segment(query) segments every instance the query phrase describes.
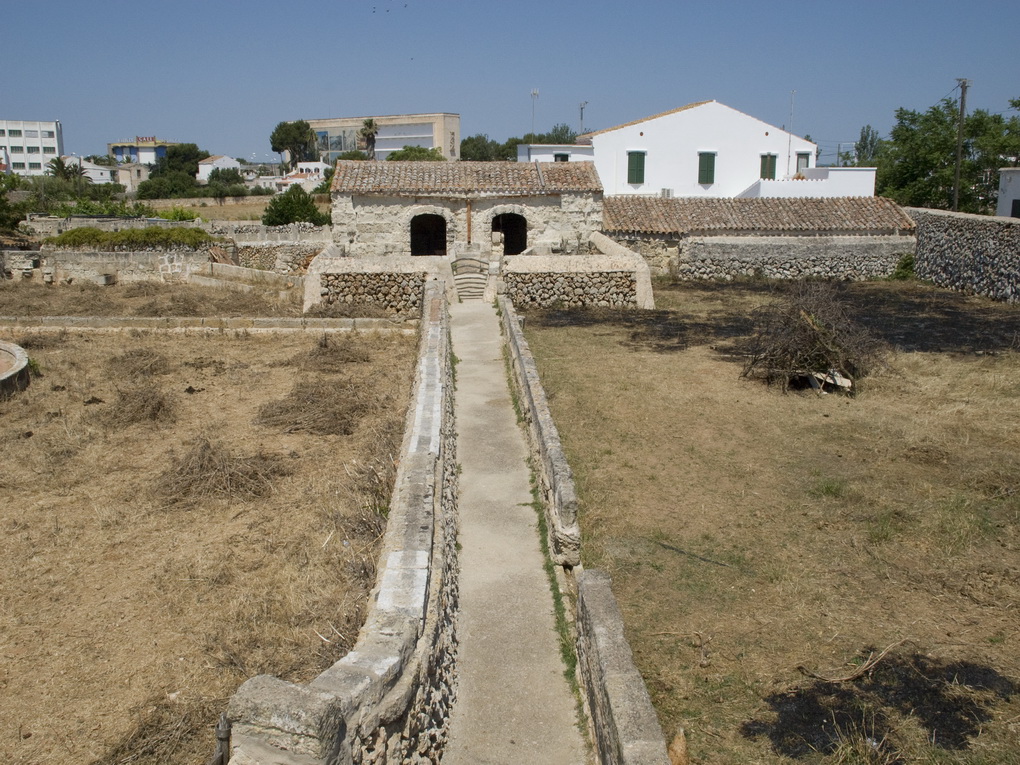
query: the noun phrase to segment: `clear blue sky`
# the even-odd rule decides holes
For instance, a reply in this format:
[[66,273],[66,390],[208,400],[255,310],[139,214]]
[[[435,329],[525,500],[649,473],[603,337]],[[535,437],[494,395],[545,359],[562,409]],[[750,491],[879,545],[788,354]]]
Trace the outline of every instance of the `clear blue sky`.
[[967,107],[1006,112],[1009,98],[1020,98],[1020,3],[1016,0],[862,0],[793,0],[547,1],[343,0],[175,0],[55,0],[42,4],[24,1],[4,4],[0,119],[62,120],[67,153],[105,153],[107,143],[143,135],[194,143],[214,154],[263,159],[270,153],[268,134],[282,120],[424,112],[459,112],[463,137],[482,132],[499,141],[532,130],[532,89],[538,89],[535,123],[539,133],[562,121],[578,128],[580,102],[586,101],[585,129],[609,127],[700,100],[714,99],[778,126],[790,124],[791,91],[795,91],[793,132],[812,136],[831,160],[838,142],[854,142],[865,123],[887,136],[897,107],[924,110],[955,90],[957,76],[972,80]]

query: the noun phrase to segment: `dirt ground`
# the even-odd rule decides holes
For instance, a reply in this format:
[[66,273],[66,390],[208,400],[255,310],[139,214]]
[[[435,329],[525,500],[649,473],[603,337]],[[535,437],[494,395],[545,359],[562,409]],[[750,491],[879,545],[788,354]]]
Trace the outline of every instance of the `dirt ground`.
[[647,683],[668,741],[683,727],[694,763],[1020,763],[1020,389],[1020,308],[911,283],[876,282],[843,287],[853,314],[891,346],[887,367],[864,381],[856,397],[782,391],[740,376],[753,307],[773,298],[770,284],[656,285],[656,312],[549,311],[529,314],[526,328],[580,490],[584,564],[610,571],[637,664]]
[[[195,335],[148,333],[3,331],[4,337],[25,347],[38,373],[26,391],[0,403],[0,761],[7,763],[204,763],[214,749],[213,725],[234,689],[252,674],[269,673],[297,681],[308,680],[346,652],[356,639],[374,567],[410,385],[415,340],[408,336],[220,333]],[[0,291],[0,315],[9,315],[11,305]]]

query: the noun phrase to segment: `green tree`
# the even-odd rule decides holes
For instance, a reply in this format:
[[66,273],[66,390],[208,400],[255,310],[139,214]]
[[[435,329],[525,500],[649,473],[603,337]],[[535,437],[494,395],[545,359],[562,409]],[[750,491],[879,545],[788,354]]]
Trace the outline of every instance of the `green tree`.
[[216,168],[211,171],[208,181],[210,185],[214,184],[221,184],[227,186],[244,184],[244,179],[239,170],[232,168]]
[[368,155],[364,152],[359,150],[349,150],[337,156],[337,160],[356,161],[364,161],[369,159]]
[[8,198],[8,192],[18,188],[20,184],[19,176],[15,175],[0,174],[0,230],[13,230],[26,216],[25,205],[10,202]]
[[462,161],[493,161],[500,158],[501,145],[496,141],[489,138],[487,134],[479,134],[462,139],[460,153]]
[[183,171],[173,171],[153,177],[139,184],[137,194],[138,199],[183,198],[199,195],[200,189],[194,177]]
[[67,180],[70,178],[69,167],[62,157],[56,157],[47,162],[47,167],[46,174],[61,180]]
[[165,155],[158,158],[150,174],[150,178],[155,178],[177,172],[182,172],[190,176],[194,179],[197,175],[200,161],[211,156],[209,152],[201,149],[194,143],[185,143],[168,147]]
[[858,166],[870,166],[876,161],[881,142],[878,132],[870,124],[862,127],[858,141],[854,144],[855,158],[855,164]]
[[[952,206],[957,149],[958,102],[947,98],[923,113],[901,108],[896,111],[896,122],[887,141],[882,144],[878,153],[876,192],[905,205],[949,210]],[[964,120],[959,207],[962,212],[989,213],[994,206],[998,181],[996,171],[999,167],[1016,165],[1020,159],[1020,118],[1008,117],[977,109]]]
[[94,155],[89,155],[84,158],[85,160],[101,166],[116,167],[117,163],[116,159],[110,155],[100,155],[92,154]]
[[402,149],[390,152],[386,158],[389,161],[445,161],[445,158],[439,148],[429,148],[418,146],[405,146]]
[[272,226],[284,225],[297,222],[306,222],[318,225],[329,225],[330,217],[326,214],[319,211],[310,195],[297,184],[293,184],[287,191],[273,198],[268,205],[262,218],[263,225]]
[[358,132],[359,137],[364,141],[365,151],[368,159],[375,160],[375,155],[376,137],[379,131],[379,127],[372,117],[364,120],[362,127]]
[[296,168],[298,162],[317,159],[317,140],[314,132],[305,119],[292,122],[280,122],[271,133],[270,139],[272,151],[279,153],[289,152],[289,167],[292,169]]

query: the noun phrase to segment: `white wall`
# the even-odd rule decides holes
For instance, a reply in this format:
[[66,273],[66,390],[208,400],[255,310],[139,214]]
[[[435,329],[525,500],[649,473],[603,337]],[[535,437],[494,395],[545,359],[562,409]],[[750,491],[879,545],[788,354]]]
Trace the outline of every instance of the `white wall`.
[[802,172],[803,179],[759,180],[737,196],[748,197],[792,198],[799,197],[863,197],[874,196],[876,168],[821,168],[813,167]]
[[556,154],[567,154],[570,161],[592,161],[594,157],[594,150],[593,146],[569,144],[557,145],[522,144],[517,147],[518,152],[517,157],[517,162],[531,162],[535,161],[546,162],[554,162]]
[[1000,183],[996,215],[1003,217],[1012,217],[1013,200],[1020,200],[1020,168],[1004,168],[1000,171]]
[[196,178],[200,183],[207,183],[211,174],[214,169],[234,169],[240,171],[240,163],[236,160],[230,157],[221,155],[216,157],[208,158],[209,161],[204,160],[199,162],[198,170]]
[[[776,154],[776,179],[786,178],[796,173],[797,152],[808,154],[808,167],[814,167],[816,146],[812,143],[715,101],[593,135],[594,159],[606,194],[639,194],[658,195],[662,189],[671,189],[674,196],[735,197],[760,179],[761,154]],[[629,151],[645,151],[645,183],[627,184],[628,156]],[[715,152],[715,183],[703,185],[698,183],[699,152]]]
[[[42,121],[0,120],[0,129],[3,133],[0,137],[0,148],[6,149],[6,155],[10,163],[10,172],[19,175],[44,175],[49,162],[63,154],[62,126],[59,121]],[[16,135],[10,135],[13,130]],[[0,152],[1,157],[5,152]]]

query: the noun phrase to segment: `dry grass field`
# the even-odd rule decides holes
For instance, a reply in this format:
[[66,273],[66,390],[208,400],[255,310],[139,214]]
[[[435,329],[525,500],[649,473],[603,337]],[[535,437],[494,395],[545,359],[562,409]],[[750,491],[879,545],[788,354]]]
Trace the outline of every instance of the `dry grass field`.
[[[2,336],[25,347],[40,373],[25,392],[0,402],[0,761],[7,763],[200,763],[215,748],[212,727],[234,689],[252,674],[270,673],[296,681],[308,680],[349,650],[356,638],[370,586],[409,392],[415,340],[405,335],[215,334],[11,330]],[[0,316],[24,311],[10,292],[0,291]],[[49,291],[60,306],[70,302],[71,288]],[[170,300],[158,291],[131,300]],[[203,305],[221,298],[196,294]]]
[[[150,200],[145,203],[160,209],[175,207],[180,207],[191,212],[207,221],[260,221],[272,196],[247,197],[244,202],[227,204],[220,204],[213,198],[201,201],[197,203],[181,204],[181,200]],[[316,205],[320,212],[330,213],[330,203],[326,201],[317,201]],[[317,199],[328,199],[328,195],[318,195]]]
[[771,284],[657,285],[655,312],[548,311],[528,314],[527,331],[579,487],[584,564],[610,571],[637,663],[648,686],[668,740],[684,727],[694,763],[1019,763],[1020,755],[1020,309],[913,283],[874,282],[840,287],[853,315],[889,345],[888,365],[864,381],[855,397],[789,391],[740,377],[754,307],[774,298]]

